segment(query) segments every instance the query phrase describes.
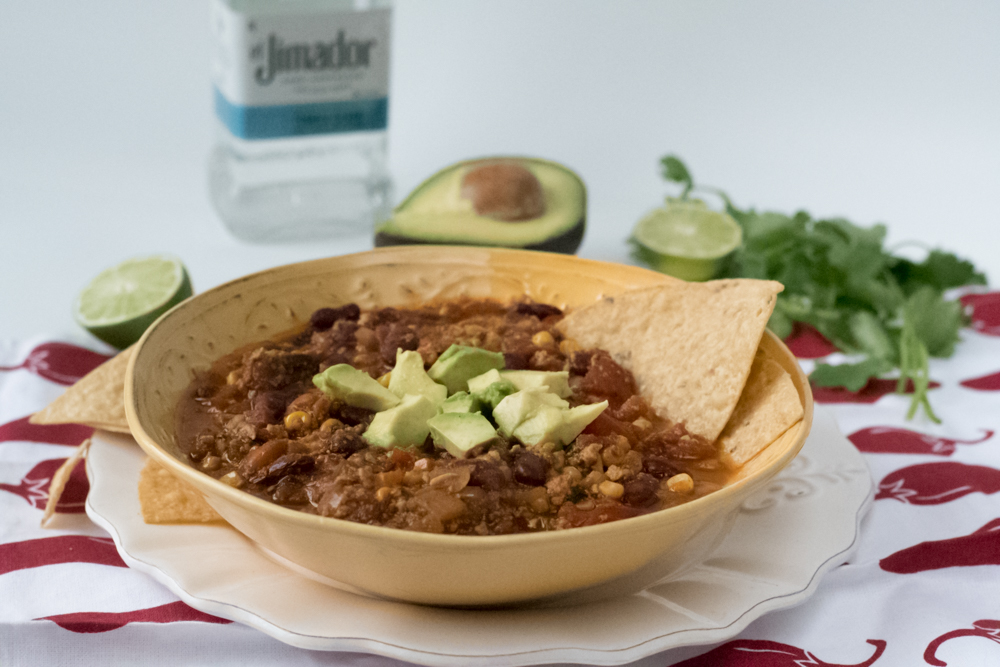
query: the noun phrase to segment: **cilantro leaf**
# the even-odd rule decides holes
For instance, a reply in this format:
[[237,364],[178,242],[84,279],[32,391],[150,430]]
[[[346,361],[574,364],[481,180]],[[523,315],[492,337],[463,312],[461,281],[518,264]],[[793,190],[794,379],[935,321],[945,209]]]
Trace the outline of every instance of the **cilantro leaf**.
[[876,358],[891,362],[889,369],[893,368],[898,358],[898,343],[889,332],[883,321],[870,311],[860,310],[850,316],[849,323],[851,334],[861,350],[872,358]]
[[923,262],[917,263],[903,259],[898,260],[892,270],[900,282],[914,286],[928,285],[942,291],[948,289],[968,285],[986,285],[986,276],[981,272],[977,271],[971,262],[961,259],[950,253],[935,249],[931,251]]
[[818,364],[810,376],[810,380],[818,386],[827,387],[843,387],[852,392],[858,391],[864,387],[872,377],[876,377],[893,369],[893,363],[876,357],[871,357],[857,363],[848,363],[836,365]]
[[662,175],[665,180],[681,184],[685,186],[681,198],[686,198],[693,187],[693,180],[686,166],[680,159],[672,155],[662,157],[661,162]]
[[937,290],[928,286],[923,286],[913,293],[907,300],[904,310],[904,318],[913,326],[914,334],[926,347],[928,355],[936,357],[949,357],[953,354],[955,346],[959,339],[959,331],[963,323],[963,313],[961,303],[957,301],[945,301]]

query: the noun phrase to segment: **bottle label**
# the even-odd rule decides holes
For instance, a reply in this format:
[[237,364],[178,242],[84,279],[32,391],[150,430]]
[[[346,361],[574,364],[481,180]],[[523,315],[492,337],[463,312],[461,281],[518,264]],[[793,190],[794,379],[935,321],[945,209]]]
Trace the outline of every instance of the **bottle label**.
[[388,117],[388,84],[391,10],[387,9],[356,11],[253,15],[233,10],[222,0],[212,2],[212,28],[215,39],[213,78],[216,114],[233,135],[246,139],[262,139],[386,129]]

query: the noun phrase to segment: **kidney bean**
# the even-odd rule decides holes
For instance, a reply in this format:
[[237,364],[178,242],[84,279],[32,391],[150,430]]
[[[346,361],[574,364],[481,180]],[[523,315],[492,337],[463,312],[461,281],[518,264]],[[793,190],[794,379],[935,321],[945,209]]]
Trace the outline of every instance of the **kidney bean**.
[[607,398],[611,404],[612,409],[616,409],[632,395],[638,393],[636,384],[633,374],[613,360],[610,354],[602,350],[597,350],[592,353],[589,367],[580,384],[581,389],[586,393]]
[[650,505],[656,501],[657,497],[656,493],[659,488],[659,483],[657,479],[651,475],[646,473],[639,473],[639,474],[623,483],[624,491],[622,498],[622,502],[633,507],[644,507]]
[[642,396],[637,394],[630,397],[615,411],[613,416],[617,419],[621,421],[630,423],[641,417],[646,418],[649,416],[651,411],[648,404]]
[[238,472],[245,479],[250,480],[285,453],[289,444],[288,440],[279,438],[271,440],[251,449],[239,464]]
[[545,484],[549,465],[544,459],[531,452],[525,451],[521,451],[515,456],[513,467],[513,474],[516,481],[523,484],[531,486],[539,486]]
[[631,443],[635,443],[638,439],[635,427],[630,423],[621,421],[609,415],[606,411],[601,413],[584,429],[584,433],[600,436],[613,435],[620,435],[625,437]]
[[261,484],[269,485],[274,483],[283,477],[309,472],[315,467],[315,460],[311,456],[300,454],[286,454],[279,457],[269,465],[261,469],[252,477],[248,481]]

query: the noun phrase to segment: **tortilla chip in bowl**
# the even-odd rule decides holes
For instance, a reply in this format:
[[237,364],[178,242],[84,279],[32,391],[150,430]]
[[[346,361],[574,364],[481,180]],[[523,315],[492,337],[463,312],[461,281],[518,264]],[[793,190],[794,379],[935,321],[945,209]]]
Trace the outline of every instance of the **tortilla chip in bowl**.
[[[350,303],[364,308],[413,306],[460,297],[489,297],[505,301],[527,297],[568,310],[567,322],[612,298],[628,303],[646,290],[679,292],[684,304],[711,301],[720,284],[693,285],[639,268],[530,251],[443,247],[396,247],[275,268],[240,279],[194,297],[161,318],[140,340],[126,376],[126,411],[132,432],[143,449],[168,471],[200,491],[217,514],[264,549],[323,580],[333,580],[377,596],[425,604],[465,606],[503,605],[583,595],[589,590],[601,595],[634,591],[702,560],[727,532],[742,502],[782,469],[801,448],[812,421],[812,400],[807,381],[787,348],[763,327],[780,284],[753,285],[747,296],[744,284],[724,286],[724,303],[741,310],[750,298],[756,324],[729,338],[740,347],[739,361],[707,359],[681,391],[702,392],[702,398],[687,401],[697,408],[703,402],[716,407],[714,376],[737,388],[727,411],[740,419],[734,425],[714,414],[709,429],[718,427],[734,461],[744,461],[730,483],[718,491],[676,507],[610,523],[555,531],[493,536],[440,535],[368,525],[299,512],[262,500],[217,480],[189,465],[177,442],[175,409],[197,370],[204,370],[224,354],[302,326],[316,309]],[[632,345],[608,350],[625,365],[674,364],[685,369],[691,360],[648,342],[663,331],[634,331]],[[708,320],[691,326],[688,337],[717,345],[717,333],[745,327],[743,321],[718,320],[710,311]],[[662,374],[635,374],[643,395],[656,394]],[[754,396],[742,396],[741,386],[760,387]],[[587,346],[589,333],[580,328],[580,342]],[[791,400],[795,409],[776,409]]]

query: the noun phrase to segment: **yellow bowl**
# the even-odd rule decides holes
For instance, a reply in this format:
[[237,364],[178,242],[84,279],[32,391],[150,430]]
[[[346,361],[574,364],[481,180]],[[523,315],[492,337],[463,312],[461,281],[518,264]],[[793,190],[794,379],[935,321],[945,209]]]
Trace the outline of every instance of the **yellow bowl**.
[[279,267],[236,280],[191,298],[162,317],[141,339],[129,366],[125,391],[127,417],[134,437],[150,456],[197,489],[232,526],[269,551],[305,570],[378,596],[424,604],[474,606],[523,603],[527,601],[566,602],[631,592],[702,561],[727,532],[741,503],[791,461],[802,446],[812,422],[812,398],[806,378],[788,349],[768,331],[762,342],[792,376],[805,407],[805,417],[742,468],[732,483],[715,493],[674,508],[611,523],[562,531],[502,536],[461,536],[428,534],[366,525],[303,513],[264,501],[216,480],[188,465],[177,445],[174,410],[195,369],[205,369],[221,355],[302,324],[319,307],[355,302],[363,307],[416,305],[431,299],[467,296],[506,299],[526,294],[536,300],[571,308],[586,305],[603,296],[675,279],[645,269],[539,252],[461,247],[403,246]]

